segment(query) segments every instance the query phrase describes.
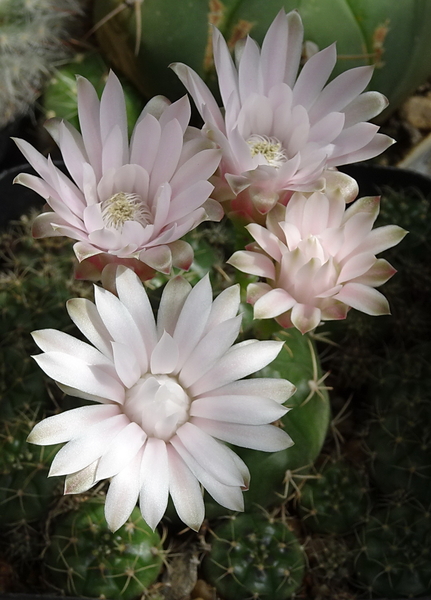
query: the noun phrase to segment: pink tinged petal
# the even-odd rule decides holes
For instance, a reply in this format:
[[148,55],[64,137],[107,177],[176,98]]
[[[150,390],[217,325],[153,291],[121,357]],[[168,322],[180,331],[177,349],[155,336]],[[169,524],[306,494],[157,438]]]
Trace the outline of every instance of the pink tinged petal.
[[130,313],[118,298],[111,293],[95,285],[95,301],[98,312],[113,340],[130,347],[140,363],[142,369],[147,363],[146,349],[138,328]]
[[132,134],[130,145],[130,163],[139,165],[145,169],[150,174],[154,164],[160,142],[161,132],[161,128],[157,119],[148,113],[141,121],[137,123]]
[[287,58],[286,63],[286,68],[284,76],[284,82],[292,88],[293,88],[298,71],[302,54],[303,32],[304,34],[302,20],[297,11],[292,11],[287,14],[288,28],[288,45],[286,53]]
[[203,334],[212,305],[212,290],[208,274],[204,278],[199,281],[189,293],[179,314],[174,332],[173,337],[181,351],[177,368],[181,368],[201,338]]
[[98,203],[86,207],[83,212],[83,218],[85,227],[88,233],[102,229],[105,227],[105,222],[103,221],[101,205],[102,204]]
[[222,322],[210,330],[199,342],[186,361],[179,375],[179,379],[184,387],[188,387],[191,385],[211,368],[227,351],[231,347],[238,335],[241,325],[241,315]]
[[255,223],[247,225],[246,228],[255,240],[259,245],[270,257],[276,261],[279,261],[281,257],[280,241],[277,237],[265,228]]
[[171,335],[164,331],[160,339],[152,352],[150,362],[151,373],[156,374],[165,374],[172,373],[177,366],[179,358],[179,349],[178,345]]
[[150,188],[149,192],[150,196],[154,196],[160,185],[170,181],[176,170],[181,154],[183,143],[183,133],[180,123],[176,120],[172,120],[162,129],[158,152],[153,167],[150,178]]
[[95,173],[93,168],[89,163],[84,163],[83,168],[83,187],[82,189],[86,203],[89,205],[94,204],[98,202],[97,189],[97,181]]
[[389,104],[388,99],[381,93],[374,91],[370,91],[362,94],[355,98],[350,104],[345,107],[343,111],[345,115],[345,127],[349,127],[361,121],[368,121],[382,112]]
[[75,324],[88,340],[106,356],[112,359],[111,337],[100,316],[95,305],[89,300],[82,298],[76,298],[68,301],[66,305],[67,310],[70,317]]
[[175,73],[181,81],[193,99],[199,112],[204,120],[206,120],[203,113],[204,107],[211,123],[213,123],[222,131],[224,131],[224,121],[218,105],[206,84],[202,80],[195,71],[182,63],[173,63],[169,66]]
[[221,505],[231,510],[242,511],[244,507],[243,495],[239,486],[230,486],[223,484],[207,472],[204,466],[203,468],[188,451],[177,436],[171,439],[171,444],[175,449],[196,478],[213,498]]
[[57,195],[57,191],[50,185],[42,179],[34,175],[26,173],[21,173],[15,177],[13,183],[22,185],[34,191],[46,200],[51,196]]
[[106,496],[105,509],[105,515],[109,528],[114,532],[120,528],[128,519],[136,505],[139,496],[140,470],[142,452],[138,452],[134,459],[130,462],[116,475],[112,479]]
[[163,245],[145,249],[140,253],[139,258],[140,260],[155,270],[163,273],[168,274],[171,272],[172,264],[172,253],[167,245]]
[[125,387],[130,388],[137,382],[141,375],[141,368],[132,349],[127,345],[117,342],[111,342],[112,346],[115,369],[118,377],[124,385]]
[[290,133],[286,146],[287,153],[290,157],[294,157],[295,154],[303,149],[308,139],[310,128],[309,120],[307,110],[301,105],[296,105],[292,111],[292,121],[295,125]]
[[254,319],[263,319],[276,317],[289,310],[296,304],[296,301],[289,293],[284,290],[279,288],[275,288],[259,298],[254,305],[254,314],[253,312]]
[[270,258],[258,253],[249,251],[237,251],[231,256],[227,262],[239,270],[243,272],[271,279],[275,279],[275,268],[273,263]]
[[386,298],[380,292],[364,284],[353,282],[345,284],[342,289],[334,298],[353,308],[370,315],[375,316],[390,314],[389,304]]
[[215,299],[212,304],[211,310],[204,333],[206,333],[224,321],[231,319],[237,315],[240,303],[240,287],[238,283],[229,287],[222,291]]
[[371,231],[360,247],[361,251],[367,250],[377,254],[396,245],[406,236],[408,232],[399,226],[393,225],[386,225],[388,226],[379,227]]
[[59,132],[60,136],[59,140],[59,144],[65,165],[72,178],[80,189],[83,190],[83,165],[89,161],[81,136],[69,123],[62,121],[59,126]]
[[[361,122],[344,129],[334,142],[334,149],[331,156],[332,161],[347,154],[352,155],[356,150],[361,150],[365,147],[376,137],[379,127],[371,123]],[[386,138],[388,136],[382,136]],[[330,166],[336,166],[331,164]]]
[[191,405],[190,411],[190,415],[194,417],[203,417],[207,419],[222,420],[232,423],[254,425],[259,425],[271,423],[282,417],[289,410],[278,403],[266,398],[255,396],[225,395],[227,396],[218,395],[220,396],[208,396],[194,400]]
[[176,221],[188,215],[198,208],[201,207],[210,195],[214,188],[212,184],[207,181],[199,181],[172,198],[166,218],[166,222],[170,223]]
[[350,309],[348,306],[338,302],[335,302],[325,307],[322,307],[321,312],[321,316],[322,320],[342,320],[346,318],[347,314]]
[[304,106],[307,110],[313,105],[328,79],[336,63],[336,49],[335,44],[333,44],[311,57],[304,65],[293,88],[293,96],[294,104]]
[[164,515],[168,502],[169,488],[169,468],[167,448],[165,442],[156,438],[149,438],[145,446],[141,462],[140,479],[141,483],[139,503],[143,518],[150,527],[154,530],[157,525]]
[[247,286],[247,303],[253,305],[263,296],[268,293],[273,289],[270,285],[263,283],[252,283]]
[[213,46],[213,52],[215,65],[218,77],[218,82],[223,104],[226,107],[230,97],[234,100],[234,109],[239,107],[238,76],[235,66],[225,40],[219,30],[214,27],[212,28]]
[[70,410],[47,418],[35,425],[28,437],[27,441],[34,444],[43,445],[57,444],[69,441],[78,434],[82,434],[91,426],[121,413],[118,405],[109,404],[111,405],[97,405],[85,406]]
[[147,114],[154,116],[158,121],[164,112],[171,103],[169,99],[162,95],[157,95],[150,99],[145,106],[140,115],[137,122],[139,123]]
[[102,154],[102,144],[100,132],[99,105],[99,100],[96,92],[94,88],[88,80],[78,75],[77,80],[78,108],[78,112],[83,141],[91,164],[95,171],[97,179],[101,176],[102,172],[101,158]]
[[197,479],[174,448],[169,444],[167,448],[169,468],[169,490],[176,510],[181,520],[193,530],[198,531],[204,518],[204,504],[201,489]]
[[242,477],[230,455],[226,450],[225,446],[203,431],[188,421],[182,425],[177,431],[176,435],[181,441],[185,448],[210,475],[225,485],[240,486],[244,484]]
[[251,38],[247,37],[238,68],[238,85],[241,102],[243,103],[248,99],[251,94],[256,93],[260,94],[263,93],[263,85],[262,76],[260,68],[260,52],[259,47],[255,41]]
[[52,329],[45,329],[32,332],[32,337],[40,349],[44,352],[56,351],[78,357],[88,364],[93,365],[112,367],[112,361],[94,347],[66,333]]
[[64,494],[76,494],[88,491],[97,481],[96,476],[96,472],[98,464],[98,460],[95,461],[83,469],[74,473],[67,475],[65,479]]
[[339,225],[341,221],[341,216],[344,212],[345,204],[353,201],[357,196],[359,192],[359,188],[355,179],[346,174],[336,170],[326,169],[323,173],[326,182],[325,191],[328,195],[331,195],[330,210],[330,215],[328,219],[328,227],[334,227]]
[[[332,159],[328,160],[328,166],[338,166],[369,159],[374,157],[380,154],[393,144],[395,143],[395,140],[383,134],[377,133],[371,141],[357,150],[341,154],[338,149]],[[349,129],[349,130],[356,126],[355,125]]]
[[332,81],[325,87],[314,104],[310,111],[310,119],[312,123],[317,122],[330,112],[340,111],[352,102],[366,87],[370,81],[374,70],[373,66],[363,66],[347,70]]
[[226,180],[234,194],[237,195],[251,185],[251,181],[246,177],[241,175],[235,175],[227,173],[225,176]]
[[221,154],[219,150],[213,149],[205,149],[195,154],[180,167],[173,176],[170,182],[174,198],[180,192],[188,189],[196,183],[209,178],[216,170],[220,162]]
[[296,304],[292,309],[290,317],[293,325],[303,334],[313,330],[321,322],[321,309],[314,306],[305,304]]
[[337,280],[337,284],[343,283],[361,276],[371,269],[376,260],[374,254],[370,252],[365,252],[353,256],[346,261],[342,267]]
[[59,200],[53,197],[47,198],[47,202],[52,209],[69,225],[77,229],[82,231],[84,228],[82,219],[75,215],[64,200]]
[[355,278],[355,282],[358,283],[373,287],[377,287],[385,283],[396,273],[396,269],[392,267],[392,265],[384,259],[376,259],[372,267],[365,273],[359,277]]
[[103,455],[99,461],[96,474],[98,480],[106,479],[115,476],[127,466],[136,456],[144,444],[147,438],[146,434],[137,423],[131,422],[114,437],[110,443],[109,449]]
[[284,10],[281,9],[269,28],[262,43],[260,66],[261,75],[263,80],[263,93],[268,94],[269,90],[275,85],[284,80],[286,65],[288,42],[288,20]]
[[174,119],[178,121],[182,129],[183,135],[184,135],[189,124],[191,113],[191,109],[189,100],[186,94],[181,98],[173,103],[166,106],[161,115],[159,119],[160,124],[162,129],[166,126],[168,122],[174,120]]
[[293,445],[293,442],[288,434],[278,427],[271,425],[242,425],[210,420],[199,417],[193,417],[191,422],[203,431],[214,437],[226,442],[242,447],[270,452],[274,452],[283,450]]
[[152,308],[144,287],[136,274],[130,269],[121,266],[117,268],[116,282],[116,286],[119,299],[127,309],[131,315],[138,329],[143,340],[149,357],[158,340],[157,335],[155,322]]
[[124,387],[115,379],[106,373],[106,370],[101,367],[89,365],[82,359],[65,354],[61,352],[51,352],[39,355],[33,357],[38,364],[47,375],[59,383],[80,389],[85,392],[111,400],[120,403],[124,402]]
[[129,419],[123,414],[119,414],[92,425],[83,433],[74,438],[70,441],[58,452],[53,461],[50,469],[49,476],[62,475],[73,473],[86,467],[105,453],[114,437],[129,423]]
[[315,124],[311,126],[308,138],[308,142],[315,142],[324,145],[329,144],[336,139],[343,129],[345,118],[343,113],[337,112],[331,112],[318,120]]
[[178,240],[169,244],[169,246],[172,256],[172,264],[173,266],[186,271],[189,270],[193,262],[194,254],[192,246],[188,243],[182,240]]
[[303,239],[311,235],[318,235],[328,227],[329,214],[331,200],[323,194],[317,192],[308,197],[304,203],[301,231]]
[[37,216],[33,222],[32,227],[32,234],[36,239],[40,238],[49,237],[55,237],[63,235],[57,228],[67,224],[65,220],[54,212],[46,212],[48,213],[43,213]]
[[47,159],[26,141],[18,138],[12,138],[14,142],[30,164],[47,183],[55,189],[57,189],[57,178],[55,173],[55,169],[51,168]]
[[261,369],[274,360],[281,350],[284,342],[266,341],[258,341],[252,340],[253,343],[244,344],[238,344],[232,347],[230,351],[226,354],[205,374],[190,387],[190,393],[194,396],[200,395],[217,388],[249,375]]
[[265,397],[281,404],[288,400],[296,390],[295,386],[290,382],[284,379],[268,378],[253,378],[249,379],[236,381],[211,391],[211,397],[224,396],[228,395],[231,396],[237,395],[242,396],[256,396]]
[[192,286],[183,278],[178,276],[168,281],[164,289],[160,302],[157,318],[157,327],[158,335],[161,336],[164,331],[172,335],[175,329],[179,315],[186,299],[191,292]]
[[102,154],[102,171],[104,173],[110,169],[117,169],[126,163],[128,159],[125,155],[124,142],[121,130],[118,125],[114,125],[112,129],[110,129],[109,133],[103,145]]
[[[127,148],[127,117],[125,99],[120,81],[114,73],[110,71],[104,90],[101,97],[100,106],[100,127],[102,144],[105,144],[113,128],[118,126],[120,133],[120,138],[121,142],[120,149]],[[128,162],[128,157],[124,156],[123,164]]]

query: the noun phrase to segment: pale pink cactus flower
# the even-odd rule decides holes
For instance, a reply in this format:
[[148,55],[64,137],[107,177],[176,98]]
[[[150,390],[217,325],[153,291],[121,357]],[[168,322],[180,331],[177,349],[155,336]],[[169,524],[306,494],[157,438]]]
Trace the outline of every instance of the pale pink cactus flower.
[[282,405],[294,391],[294,386],[286,380],[273,378],[244,378],[266,366],[279,354],[283,344],[279,342],[250,340],[234,344],[241,326],[239,285],[223,290],[214,301],[208,275],[193,288],[184,278],[178,276],[170,280],[163,291],[156,322],[143,284],[131,269],[119,266],[116,275],[116,295],[95,285],[95,304],[85,298],[68,301],[68,313],[92,346],[62,332],[50,329],[33,332],[34,339],[43,352],[34,357],[38,364],[68,394],[89,400],[91,404],[46,418],[34,427],[27,441],[40,445],[66,443],[53,460],[50,475],[66,475],[65,493],[85,492],[100,480],[110,478],[105,507],[106,520],[114,532],[126,521],[138,500],[145,521],[154,529],[164,515],[170,494],[179,517],[192,529],[198,530],[204,518],[203,487],[221,505],[232,510],[243,510],[243,491],[249,486],[249,472],[243,461],[225,443],[271,452],[286,449],[293,443],[287,433],[271,423],[284,415],[288,409]]
[[131,264],[141,274],[154,274],[154,270],[168,273],[173,265],[188,270],[194,257],[190,245],[179,239],[204,220],[220,220],[224,214],[221,205],[209,197],[214,189],[208,179],[219,165],[220,153],[196,130],[189,129],[190,107],[187,96],[172,104],[163,97],[156,97],[147,104],[136,122],[129,145],[124,94],[118,78],[111,71],[100,101],[93,86],[82,76],[77,81],[80,133],[67,122],[55,119],[47,122],[47,128],[59,146],[70,178],[24,140],[16,140],[17,145],[41,178],[23,173],[15,181],[29,187],[45,198],[52,211],[39,215],[34,222],[33,233],[35,237],[66,236],[76,240],[74,251],[79,261],[86,261],[87,269],[81,269],[82,273],[101,270],[108,262]]
[[246,227],[255,241],[245,250],[234,253],[228,262],[243,272],[265,278],[265,282],[249,283],[247,290],[247,299],[254,307],[254,319],[273,318],[283,327],[295,327],[303,333],[313,330],[323,320],[345,319],[349,309],[354,308],[370,315],[389,314],[389,306],[385,296],[374,288],[382,285],[395,273],[395,269],[384,259],[377,259],[375,255],[397,244],[407,232],[394,224],[371,229],[379,211],[379,197],[363,197],[345,209],[345,200],[340,194],[326,195],[318,191],[308,196],[296,191],[286,207],[279,204],[267,215],[266,228],[254,223]]
[[264,222],[261,215],[266,213],[278,202],[286,204],[292,191],[309,192],[331,190],[338,187],[352,200],[357,194],[356,182],[340,172],[334,180],[334,170],[337,166],[374,157],[393,143],[392,139],[378,132],[379,127],[366,121],[378,115],[387,105],[387,99],[378,92],[363,92],[372,77],[373,67],[363,66],[346,71],[327,84],[337,60],[335,43],[310,57],[298,75],[303,44],[303,28],[301,18],[295,10],[287,14],[282,9],[272,23],[260,48],[250,36],[235,45],[235,63],[221,33],[213,27],[213,54],[224,111],[220,110],[208,87],[192,69],[179,62],[171,66],[191,95],[205,123],[204,130],[221,147],[223,154],[218,179],[214,178],[217,199],[230,201],[229,211],[250,221]]

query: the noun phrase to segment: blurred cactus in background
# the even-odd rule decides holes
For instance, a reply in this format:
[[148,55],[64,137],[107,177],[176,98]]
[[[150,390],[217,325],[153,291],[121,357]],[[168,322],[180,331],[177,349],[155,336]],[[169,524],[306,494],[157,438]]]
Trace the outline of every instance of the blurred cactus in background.
[[[185,91],[167,67],[173,62],[184,62],[198,73],[214,92],[216,85],[211,50],[211,25],[215,25],[223,34],[231,48],[240,39],[249,34],[260,44],[272,20],[282,7],[288,12],[296,8],[301,15],[305,28],[305,55],[312,48],[322,49],[337,41],[338,62],[332,76],[354,67],[364,65],[376,65],[369,89],[376,89],[388,97],[391,112],[431,74],[431,4],[426,0],[407,0],[396,2],[392,0],[280,0],[190,0],[184,3],[173,0],[136,0],[132,3],[121,0],[94,0],[94,19],[97,35],[102,51],[113,66],[122,72],[148,97],[158,93],[166,94],[172,101]],[[383,118],[389,114],[387,109]]]
[[27,112],[41,92],[43,84],[54,66],[60,64],[71,52],[71,42],[79,27],[79,20],[83,15],[88,0],[0,0],[0,129]]

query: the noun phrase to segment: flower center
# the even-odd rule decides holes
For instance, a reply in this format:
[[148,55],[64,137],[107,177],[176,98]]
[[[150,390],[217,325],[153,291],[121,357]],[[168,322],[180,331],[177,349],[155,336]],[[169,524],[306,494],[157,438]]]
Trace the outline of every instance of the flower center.
[[188,420],[189,416],[190,398],[174,377],[166,375],[153,375],[147,374],[127,391],[124,411],[130,419],[140,425],[149,437],[156,437],[167,442],[175,434],[178,428]]
[[152,221],[152,216],[147,203],[140,195],[131,193],[119,192],[108,199],[102,202],[101,206],[102,210],[102,217],[107,227],[112,227],[116,229],[121,229],[126,221],[136,221],[140,223],[144,226]]
[[288,159],[286,152],[281,143],[277,138],[273,137],[264,136],[256,134],[252,134],[248,139],[247,142],[250,147],[250,150],[252,157],[261,154],[270,166],[279,167]]

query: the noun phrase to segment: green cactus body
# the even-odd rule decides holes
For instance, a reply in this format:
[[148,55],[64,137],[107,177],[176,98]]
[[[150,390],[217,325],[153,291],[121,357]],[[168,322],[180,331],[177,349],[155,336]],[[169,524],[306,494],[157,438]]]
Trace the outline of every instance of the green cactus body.
[[405,504],[392,506],[378,510],[371,514],[368,522],[361,535],[361,550],[356,562],[356,575],[362,586],[366,586],[369,591],[379,596],[390,598],[404,598],[417,596],[431,592],[431,519],[430,512],[417,505],[413,506]]
[[217,590],[224,600],[260,599],[273,600],[286,600],[300,587],[304,573],[304,553],[295,535],[281,522],[274,521],[259,515],[240,515],[231,517],[214,530],[210,552],[204,563],[204,571],[207,579]]
[[399,491],[408,492],[419,501],[427,504],[431,502],[431,400],[423,389],[423,385],[416,386],[411,385],[382,386],[372,398],[377,411],[370,421],[365,441],[371,460],[371,473],[376,486],[384,495]]
[[50,542],[45,558],[46,575],[50,582],[70,594],[89,597],[128,600],[142,594],[157,578],[162,566],[163,554],[160,537],[157,532],[153,532],[143,520],[138,509],[134,510],[126,523],[114,534],[108,529],[104,515],[104,505],[93,501],[87,501],[79,506],[78,509],[58,518]]
[[[173,99],[183,94],[180,84],[166,71],[171,62],[184,62],[194,69],[214,89],[215,80],[211,55],[211,23],[220,29],[231,47],[239,39],[249,34],[260,43],[271,22],[282,6],[287,12],[296,8],[303,18],[306,39],[316,43],[321,49],[336,41],[339,59],[333,75],[355,66],[375,64],[376,68],[370,87],[388,96],[392,110],[430,75],[431,40],[428,34],[431,23],[431,6],[427,0],[409,0],[395,3],[390,0],[267,0],[264,4],[259,0],[191,0],[186,3],[169,0],[140,0],[127,4],[120,0],[96,0],[94,14],[95,23],[107,19],[97,31],[99,41],[109,60],[127,75],[148,97],[160,92]],[[337,20],[337,28],[333,26],[334,14]]]
[[310,477],[301,488],[299,498],[299,510],[304,526],[315,532],[339,534],[346,533],[352,530],[365,518],[368,503],[367,488],[357,469],[342,460],[337,460],[325,464],[316,474],[314,478]]
[[30,356],[35,353],[36,347],[30,335],[31,331],[44,328],[53,328],[70,332],[72,328],[64,309],[65,302],[71,297],[89,295],[91,291],[89,286],[73,279],[73,271],[74,259],[70,241],[64,238],[48,238],[41,240],[34,240],[30,231],[30,219],[24,216],[21,221],[0,235],[0,250],[3,261],[3,272],[0,278],[0,419],[10,420],[26,414],[28,419],[43,418],[45,411],[55,411],[54,399],[60,396],[56,386],[48,382],[47,378],[37,367]]
[[4,421],[0,433],[0,527],[5,528],[15,524],[25,524],[45,517],[58,487],[58,481],[48,478],[49,465],[54,455],[61,446],[45,448],[31,445],[26,442],[26,438],[32,426],[28,419],[22,418],[11,421]]
[[[321,450],[330,421],[330,410],[328,393],[321,373],[315,348],[309,337],[295,330],[277,332],[273,337],[286,341],[285,345],[277,358],[257,375],[264,377],[286,378],[297,386],[297,390],[285,405],[293,408],[280,421],[280,426],[284,428],[292,438],[294,445],[284,451],[269,453],[245,449],[238,449],[238,453],[249,467],[251,475],[251,485],[244,497],[247,511],[255,505],[266,506],[282,502],[289,490],[289,476],[295,484],[295,473],[301,478],[310,469]],[[267,324],[261,321],[256,324],[256,336],[265,339]]]

